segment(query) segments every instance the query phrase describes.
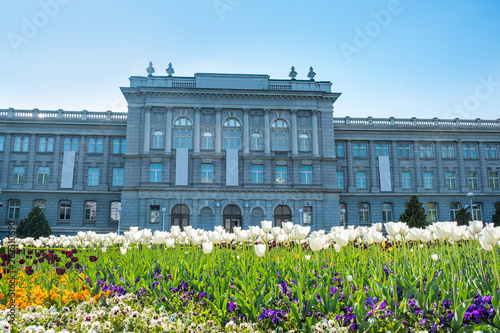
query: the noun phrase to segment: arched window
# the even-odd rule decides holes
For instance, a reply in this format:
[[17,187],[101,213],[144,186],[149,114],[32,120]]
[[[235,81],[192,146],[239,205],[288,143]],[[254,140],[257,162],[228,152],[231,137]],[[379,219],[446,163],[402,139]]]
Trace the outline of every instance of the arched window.
[[237,119],[233,118],[229,118],[224,122],[223,127],[223,139],[224,149],[240,149],[241,141],[241,124]]
[[97,202],[95,201],[86,201],[85,204],[85,220],[89,220],[94,221],[96,220]]
[[299,135],[299,151],[308,151],[310,150],[309,145],[309,135],[305,133],[303,133]]
[[428,203],[427,206],[428,219],[430,222],[434,222],[437,221],[437,204],[435,203]]
[[286,205],[279,205],[275,208],[274,213],[274,226],[277,227],[282,227],[282,223],[285,222],[289,222],[292,220],[291,211],[290,207]]
[[207,131],[203,133],[203,147],[202,149],[208,150],[212,149],[213,134],[212,133]]
[[153,149],[162,149],[163,147],[163,132],[161,131],[155,131],[153,134]]
[[241,227],[242,225],[242,219],[241,212],[240,208],[236,205],[228,205],[224,208],[223,213],[223,225],[226,231],[232,233],[235,226]]
[[289,151],[289,127],[286,121],[281,119],[278,119],[273,122],[271,126],[272,132],[272,149],[275,151]]
[[251,137],[252,141],[252,150],[262,150],[262,138],[260,133],[254,132]]
[[191,120],[185,117],[181,117],[176,120],[174,124],[174,148],[191,148],[192,134],[192,124]]
[[392,221],[392,204],[390,203],[382,203],[382,221],[384,222],[388,222]]
[[174,226],[179,226],[181,230],[182,231],[183,231],[185,227],[190,225],[190,211],[188,206],[184,204],[177,204],[172,208],[171,221],[171,225]]
[[200,227],[206,230],[213,229],[214,223],[214,216],[213,211],[210,207],[205,207],[201,209],[200,214]]

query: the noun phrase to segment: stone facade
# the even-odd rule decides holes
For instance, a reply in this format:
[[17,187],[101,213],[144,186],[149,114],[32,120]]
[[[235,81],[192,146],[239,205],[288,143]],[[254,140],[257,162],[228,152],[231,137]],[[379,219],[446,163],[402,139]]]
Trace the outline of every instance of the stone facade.
[[[331,83],[311,80],[272,80],[266,75],[220,74],[197,74],[193,77],[152,76],[130,78],[130,87],[121,88],[128,103],[128,113],[21,110],[0,110],[0,234],[5,235],[8,221],[23,219],[35,204],[42,205],[54,233],[74,233],[79,230],[113,231],[134,226],[168,231],[173,223],[207,229],[221,224],[230,230],[235,226],[259,225],[262,219],[274,220],[276,225],[288,220],[321,229],[342,225],[362,225],[397,219],[404,209],[404,204],[412,194],[417,194],[428,211],[430,219],[450,220],[454,211],[471,203],[467,193],[472,192],[476,217],[490,221],[499,198],[498,178],[499,121],[420,119],[333,118],[332,105],[341,94],[331,92]],[[61,179],[73,176],[69,188]],[[75,151],[74,162],[70,162],[71,151]]]

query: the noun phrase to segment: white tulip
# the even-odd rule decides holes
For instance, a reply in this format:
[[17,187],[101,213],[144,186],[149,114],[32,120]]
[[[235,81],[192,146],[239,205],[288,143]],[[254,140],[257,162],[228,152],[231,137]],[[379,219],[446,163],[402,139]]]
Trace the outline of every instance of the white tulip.
[[165,240],[165,244],[167,248],[173,248],[175,244],[175,240],[171,238],[166,238]]
[[340,248],[339,244],[335,243],[337,244],[334,244],[335,251],[338,253],[342,252],[341,251],[341,246]]
[[386,223],[385,224],[386,230],[389,236],[390,236],[394,237],[400,233],[402,224],[399,222],[388,222]]
[[212,252],[213,248],[213,243],[211,242],[207,242],[202,244],[203,252],[206,254],[210,254]]
[[453,229],[456,227],[456,222],[438,222],[436,223],[435,224],[436,232],[441,240],[447,240],[451,237]]
[[497,244],[500,239],[500,227],[495,228],[491,225],[489,225],[481,231],[481,233],[486,242],[491,245],[494,246]]
[[364,238],[367,244],[370,245],[374,243],[373,234],[372,236],[372,231],[369,231],[364,234]]
[[234,234],[236,234],[236,235],[241,231],[241,227],[235,226],[233,229]]
[[248,241],[250,238],[250,232],[247,230],[243,230],[238,233],[237,232],[237,237],[238,241],[243,242],[248,242]]
[[299,225],[295,225],[293,229],[294,233],[294,235],[293,235],[296,240],[303,240],[306,238],[310,231],[310,227],[304,227]]
[[349,232],[348,230],[344,230],[335,234],[335,241],[339,246],[343,247],[347,245],[349,241]]
[[102,247],[101,250],[103,253],[106,253],[107,249],[106,247]]
[[375,231],[380,232],[381,232],[383,227],[382,223],[376,223],[372,225],[372,228],[376,229],[375,230]]
[[471,234],[473,235],[477,234],[482,231],[483,226],[483,222],[481,221],[470,221],[469,224],[469,229]]
[[276,242],[280,244],[281,244],[285,242],[287,238],[286,239],[286,235],[282,234],[278,235],[276,238]]
[[273,224],[273,222],[272,221],[264,220],[260,222],[263,230],[266,234],[270,232],[272,228]]
[[221,234],[217,233],[219,232],[216,232],[212,233],[210,238],[213,243],[216,244],[220,244],[221,242]]
[[291,222],[283,222],[282,225],[283,231],[288,235],[292,233],[293,229],[293,223]]
[[120,251],[122,255],[125,255],[127,252],[127,248],[122,248],[124,247],[120,248]]
[[196,234],[193,238],[192,236],[192,244],[196,246],[201,244],[202,242],[202,237],[201,237],[197,235]]
[[272,235],[276,238],[276,236],[277,238],[279,234],[280,236],[282,229],[279,227],[273,227],[271,230]]
[[433,237],[432,235],[433,235],[430,230],[423,230],[420,235],[420,241],[423,241],[421,242],[426,243],[431,241]]
[[433,261],[437,261],[439,258],[440,257],[436,254],[432,254],[431,257]]
[[382,243],[384,240],[383,234],[382,233],[377,231],[378,232],[372,232],[371,234],[373,239],[375,243]]
[[486,241],[484,237],[481,237],[479,240],[481,246],[485,251],[489,252],[493,251],[493,246]]
[[305,260],[308,261],[310,260],[310,255],[305,255]]
[[174,238],[178,238],[180,236],[181,230],[180,232],[180,227],[175,225],[171,227],[171,232]]
[[309,240],[309,244],[311,248],[312,251],[315,252],[320,251],[323,247],[325,243],[325,241],[323,237],[319,237],[315,238],[310,238]]
[[349,275],[346,277],[348,282],[352,282],[353,280],[353,279],[352,275]]
[[422,229],[416,228],[413,228],[409,229],[409,230],[407,239],[410,241],[420,241],[422,233]]
[[250,226],[249,228],[250,236],[252,239],[256,239],[260,232],[260,228],[257,226]]
[[264,244],[257,244],[259,245],[254,245],[255,252],[258,257],[263,257],[265,255],[266,247]]
[[221,234],[225,231],[224,230],[223,226],[215,226],[214,229],[215,232]]

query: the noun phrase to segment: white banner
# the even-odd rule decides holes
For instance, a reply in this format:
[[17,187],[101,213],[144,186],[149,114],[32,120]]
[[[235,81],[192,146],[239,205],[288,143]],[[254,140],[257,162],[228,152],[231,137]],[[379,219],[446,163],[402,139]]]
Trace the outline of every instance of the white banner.
[[176,151],[176,178],[175,185],[188,185],[188,148],[177,148]]
[[389,156],[379,156],[379,166],[380,184],[380,188],[381,192],[391,192],[392,190],[390,167],[390,165]]
[[239,179],[238,178],[238,149],[226,149],[226,186],[238,186]]
[[61,188],[73,188],[74,167],[75,161],[75,152],[73,151],[66,151],[64,152],[63,161],[63,165],[61,177]]

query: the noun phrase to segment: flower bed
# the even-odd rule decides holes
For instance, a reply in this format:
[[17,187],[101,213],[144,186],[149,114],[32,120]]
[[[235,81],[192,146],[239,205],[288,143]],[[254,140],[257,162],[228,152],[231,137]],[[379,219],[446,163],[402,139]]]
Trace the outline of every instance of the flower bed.
[[[438,223],[425,230],[408,229],[405,224],[386,224],[389,240],[381,236],[381,225],[365,228],[350,229],[334,228],[329,232],[309,232],[308,228],[286,224],[282,228],[271,228],[269,222],[263,221],[262,228],[253,227],[230,234],[218,227],[210,232],[188,228],[183,232],[176,228],[169,233],[132,228],[122,236],[114,234],[100,235],[90,232],[69,236],[16,240],[16,252],[8,255],[3,248],[0,284],[0,332],[80,332],[161,332],[165,331],[192,332],[233,331],[237,332],[298,331],[333,332],[361,331],[380,332],[465,332],[479,330],[495,332],[500,329],[499,314],[500,306],[498,254],[500,228],[473,224],[469,227],[457,227],[452,223]],[[8,323],[7,295],[9,291],[9,279],[14,275],[16,280],[15,296],[16,314],[15,321]]]

